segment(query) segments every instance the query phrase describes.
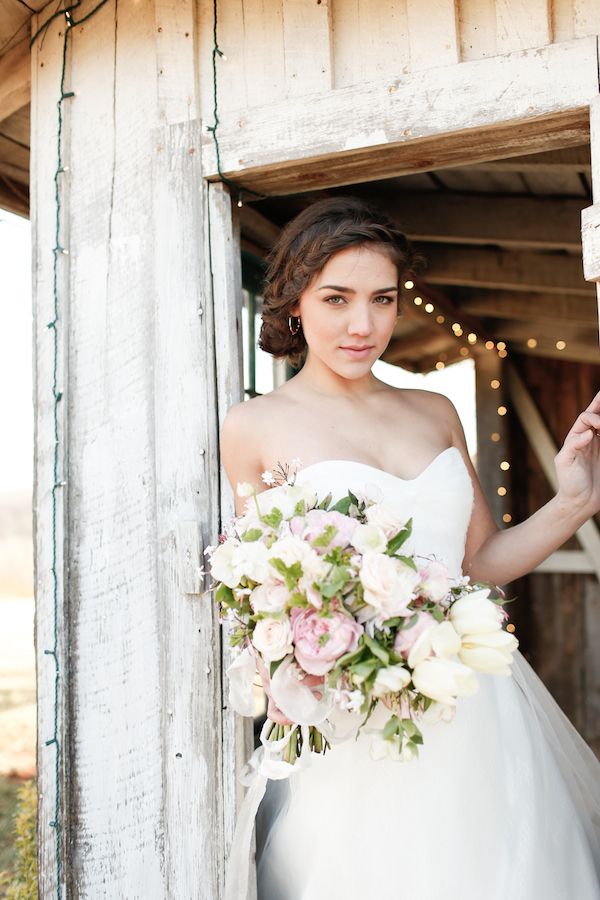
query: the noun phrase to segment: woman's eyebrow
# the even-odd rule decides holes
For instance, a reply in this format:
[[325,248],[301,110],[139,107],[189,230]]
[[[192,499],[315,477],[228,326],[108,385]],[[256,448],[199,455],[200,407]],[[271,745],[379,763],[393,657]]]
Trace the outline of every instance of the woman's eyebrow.
[[[316,289],[318,290],[327,289],[331,289],[340,291],[348,293],[355,293],[355,290],[349,287],[345,287],[337,285],[323,285]],[[398,288],[396,286],[392,286],[373,291],[374,294],[387,292],[394,291],[398,292]]]

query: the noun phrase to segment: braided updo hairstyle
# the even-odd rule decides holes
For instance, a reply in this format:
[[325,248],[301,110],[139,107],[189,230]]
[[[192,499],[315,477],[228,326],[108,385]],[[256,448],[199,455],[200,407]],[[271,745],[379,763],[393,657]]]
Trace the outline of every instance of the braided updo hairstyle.
[[302,211],[285,225],[278,239],[268,253],[263,294],[262,324],[257,346],[275,357],[288,359],[292,366],[299,368],[306,358],[307,346],[301,326],[296,334],[292,334],[289,328],[288,318],[303,292],[335,253],[351,246],[370,243],[387,252],[398,270],[398,305],[399,309],[403,281],[411,274],[415,274],[425,264],[425,257],[413,247],[391,218],[371,204],[355,196],[336,196],[316,201]]

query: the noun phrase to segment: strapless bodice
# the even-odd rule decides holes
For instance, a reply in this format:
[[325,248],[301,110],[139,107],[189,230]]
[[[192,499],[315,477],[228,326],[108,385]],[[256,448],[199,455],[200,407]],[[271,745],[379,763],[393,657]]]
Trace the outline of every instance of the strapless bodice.
[[445,562],[452,577],[461,576],[465,544],[474,498],[473,484],[460,450],[452,445],[436,456],[419,475],[412,479],[403,479],[382,469],[357,461],[341,459],[328,459],[300,468],[296,476],[297,483],[307,483],[313,486],[320,497],[332,492],[334,502],[350,490],[369,492],[369,486],[377,485],[382,495],[382,501],[404,519],[413,518],[412,535],[404,546],[406,552],[435,557]]

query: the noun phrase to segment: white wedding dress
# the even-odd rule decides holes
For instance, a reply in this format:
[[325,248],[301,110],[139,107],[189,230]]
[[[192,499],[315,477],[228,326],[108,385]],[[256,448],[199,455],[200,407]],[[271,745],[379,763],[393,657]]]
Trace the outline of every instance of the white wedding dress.
[[[310,755],[310,765],[285,780],[267,780],[265,795],[256,814],[258,900],[534,900],[598,900],[600,896],[600,763],[559,707],[519,650],[515,651],[511,677],[477,673],[480,686],[476,695],[459,697],[453,721],[420,725],[424,740],[414,761],[372,760],[367,728],[385,724],[391,712],[380,702],[357,738],[333,745],[324,756]],[[374,482],[404,518],[413,517],[413,534],[405,546],[408,551],[444,559],[452,575],[459,576],[473,500],[473,485],[459,450],[452,446],[438,455],[416,478],[405,480],[370,465],[348,460],[326,460],[299,470],[296,482],[310,482],[322,496],[331,490],[335,498]],[[349,721],[360,723],[364,716],[340,712]],[[234,863],[247,866],[248,858]]]

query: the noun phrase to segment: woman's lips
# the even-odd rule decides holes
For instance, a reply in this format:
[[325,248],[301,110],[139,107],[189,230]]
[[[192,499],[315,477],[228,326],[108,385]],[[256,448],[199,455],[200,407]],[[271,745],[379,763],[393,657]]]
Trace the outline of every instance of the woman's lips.
[[351,358],[360,359],[368,356],[373,348],[374,347],[370,345],[365,347],[362,349],[357,349],[350,347],[339,347]]

